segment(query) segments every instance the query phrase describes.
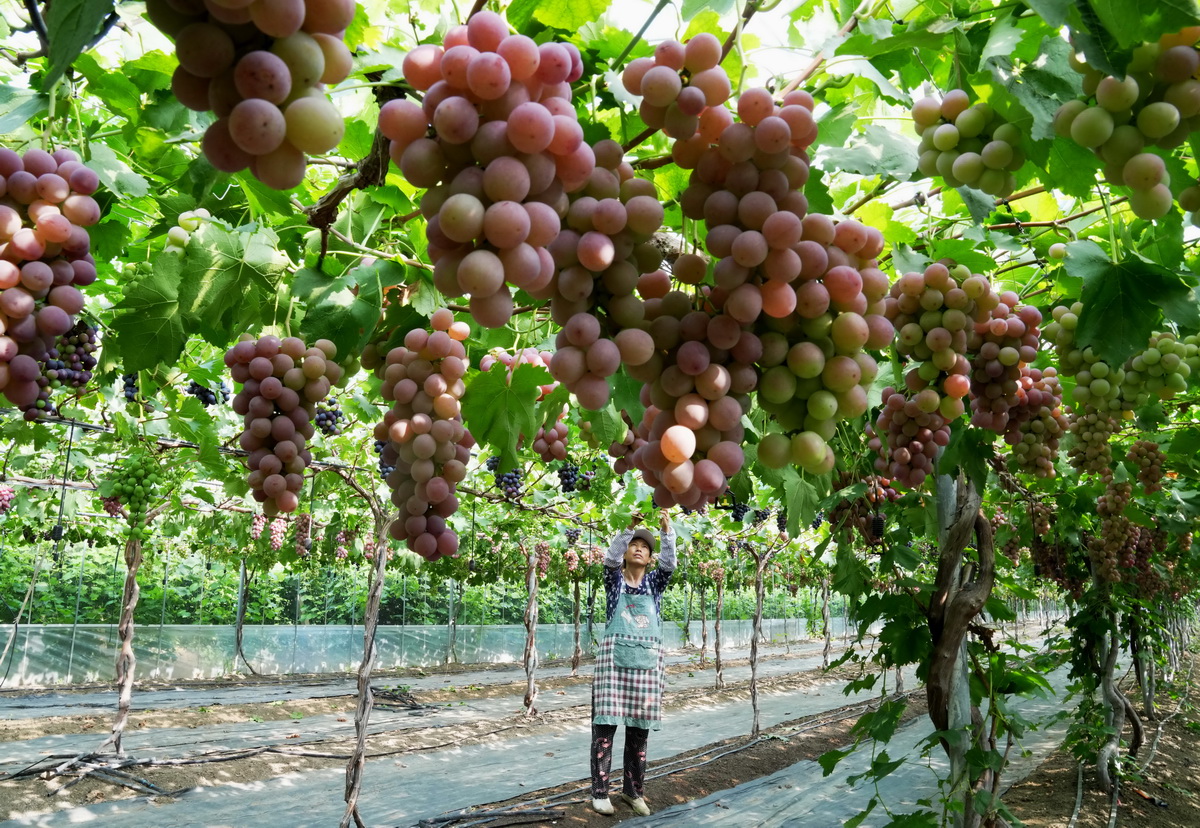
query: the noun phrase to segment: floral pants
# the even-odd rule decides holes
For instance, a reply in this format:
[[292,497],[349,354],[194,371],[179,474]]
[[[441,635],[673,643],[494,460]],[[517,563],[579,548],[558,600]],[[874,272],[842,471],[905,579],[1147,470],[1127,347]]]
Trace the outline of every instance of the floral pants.
[[[623,792],[630,797],[642,797],[647,763],[647,746],[649,730],[627,726],[625,730]],[[591,761],[592,795],[596,800],[609,797],[609,779],[614,739],[617,726],[592,724]]]

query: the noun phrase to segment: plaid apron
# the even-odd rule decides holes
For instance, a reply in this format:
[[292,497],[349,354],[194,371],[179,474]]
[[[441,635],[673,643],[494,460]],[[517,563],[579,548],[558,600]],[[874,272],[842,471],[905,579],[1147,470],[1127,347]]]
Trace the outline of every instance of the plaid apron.
[[665,663],[660,624],[652,595],[620,594],[616,613],[606,627],[597,655],[592,689],[593,719],[594,724],[621,725],[653,730],[660,729]]

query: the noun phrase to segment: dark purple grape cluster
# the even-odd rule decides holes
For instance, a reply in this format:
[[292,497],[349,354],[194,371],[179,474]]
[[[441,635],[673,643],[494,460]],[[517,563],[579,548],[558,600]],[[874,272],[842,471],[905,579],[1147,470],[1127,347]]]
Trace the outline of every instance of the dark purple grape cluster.
[[748,505],[733,499],[732,508],[732,519],[737,522],[742,522],[746,514],[750,511]]
[[752,522],[753,526],[756,528],[762,525],[770,518],[774,511],[769,507],[761,510],[755,510],[753,515]]
[[569,462],[565,462],[557,471],[561,488],[564,493],[571,493],[577,491],[580,476],[578,466]]
[[136,373],[128,373],[121,376],[123,386],[122,390],[125,398],[128,402],[136,402],[139,396],[138,379]]
[[382,455],[383,450],[387,445],[386,441],[378,440],[374,440],[374,451],[380,455],[378,462],[378,470],[380,478],[386,480],[391,473],[395,470],[395,466],[387,463],[384,459]]
[[569,544],[573,545],[577,543],[581,536],[581,529],[578,527],[568,527],[565,531],[565,535]]
[[216,391],[191,379],[186,390],[187,394],[196,398],[206,407],[210,407],[219,403],[228,403],[231,391],[229,387],[222,379]]
[[341,423],[345,418],[344,414],[335,404],[328,407],[318,406],[315,418],[316,427],[327,436],[334,436],[342,433],[342,427]]
[[520,467],[516,467],[507,472],[496,474],[495,479],[496,486],[501,489],[506,497],[511,500],[515,500],[519,499],[522,493],[522,475]]

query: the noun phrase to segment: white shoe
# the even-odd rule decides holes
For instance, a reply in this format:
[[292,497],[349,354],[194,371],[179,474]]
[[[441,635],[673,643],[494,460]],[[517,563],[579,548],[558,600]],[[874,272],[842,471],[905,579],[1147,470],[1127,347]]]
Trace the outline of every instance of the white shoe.
[[613,815],[615,811],[613,806],[609,798],[606,797],[602,799],[592,799],[591,805],[594,811],[603,815]]
[[635,797],[622,793],[621,798],[630,805],[632,809],[636,814],[645,816],[650,815],[651,812],[645,800],[641,797]]

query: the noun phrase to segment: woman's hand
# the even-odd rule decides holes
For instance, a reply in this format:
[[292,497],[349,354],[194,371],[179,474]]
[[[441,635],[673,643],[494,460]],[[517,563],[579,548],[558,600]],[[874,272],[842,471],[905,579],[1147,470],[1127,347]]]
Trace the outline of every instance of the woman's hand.
[[660,512],[660,527],[661,531],[665,532],[669,531],[671,527],[668,510],[664,508]]

